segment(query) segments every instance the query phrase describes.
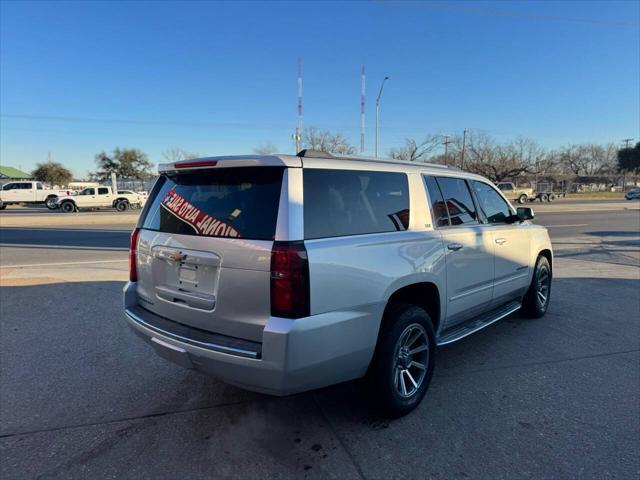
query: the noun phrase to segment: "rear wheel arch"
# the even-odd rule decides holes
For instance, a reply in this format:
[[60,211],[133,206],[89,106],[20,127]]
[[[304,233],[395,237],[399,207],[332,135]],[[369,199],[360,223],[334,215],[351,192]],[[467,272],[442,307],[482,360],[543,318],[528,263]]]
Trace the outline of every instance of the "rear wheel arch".
[[391,316],[387,314],[394,306],[405,304],[414,305],[423,309],[427,312],[433,324],[433,330],[437,333],[440,322],[441,309],[440,300],[440,293],[437,285],[431,282],[420,282],[404,286],[396,290],[388,299],[383,317],[382,322],[388,321]]

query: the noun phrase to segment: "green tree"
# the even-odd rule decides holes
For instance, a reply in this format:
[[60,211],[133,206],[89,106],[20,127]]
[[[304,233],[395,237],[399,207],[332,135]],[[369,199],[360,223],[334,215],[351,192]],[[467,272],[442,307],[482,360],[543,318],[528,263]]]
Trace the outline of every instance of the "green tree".
[[68,184],[73,178],[71,171],[66,168],[61,164],[56,162],[49,161],[47,162],[37,164],[36,168],[32,171],[32,175],[35,180],[48,184],[62,186]]
[[104,152],[104,151],[96,155],[95,160],[99,169],[90,176],[95,179],[102,181],[109,179],[111,173],[115,173],[119,178],[134,179],[147,179],[153,176],[151,170],[153,167],[153,163],[149,161],[147,155],[137,149],[125,149],[115,148],[111,155]]
[[619,150],[617,154],[618,166],[619,170],[628,173],[640,173],[640,141],[634,147],[630,148],[623,148]]

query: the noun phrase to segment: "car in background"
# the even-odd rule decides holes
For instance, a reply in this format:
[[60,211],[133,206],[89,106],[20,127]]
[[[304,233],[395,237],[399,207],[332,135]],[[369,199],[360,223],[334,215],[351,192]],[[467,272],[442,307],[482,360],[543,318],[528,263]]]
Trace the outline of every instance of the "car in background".
[[32,205],[43,204],[50,209],[58,208],[56,202],[59,197],[71,196],[71,190],[51,189],[45,188],[42,182],[34,181],[7,182],[0,191],[0,210],[5,209],[7,205],[18,204],[28,204]]
[[146,202],[146,197],[130,191],[119,191],[114,193],[111,187],[107,186],[101,186],[97,187],[89,187],[84,189],[73,196],[57,198],[57,207],[66,213],[76,212],[82,209],[94,209],[113,208],[122,213],[130,208],[141,208],[142,202]]
[[521,204],[524,204],[531,200],[535,199],[535,194],[533,189],[531,188],[516,187],[512,182],[502,182],[497,184],[497,187],[505,197],[509,200],[513,202],[517,202]]
[[635,188],[625,193],[625,199],[629,200],[640,199],[640,188]]
[[[142,208],[145,204],[148,197],[148,192],[144,191],[136,192],[129,190],[122,190],[118,189],[118,194],[125,195],[130,201],[130,205],[133,207],[137,207]],[[132,199],[136,199],[135,201],[131,201]]]

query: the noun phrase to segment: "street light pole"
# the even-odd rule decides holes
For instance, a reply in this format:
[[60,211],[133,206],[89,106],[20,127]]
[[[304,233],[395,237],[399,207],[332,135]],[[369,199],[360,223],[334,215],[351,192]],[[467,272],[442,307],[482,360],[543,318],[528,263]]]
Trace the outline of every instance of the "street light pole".
[[381,84],[380,90],[376,100],[376,124],[375,147],[375,157],[378,157],[379,133],[379,120],[380,102],[381,96],[383,92],[384,83],[391,77],[385,76]]

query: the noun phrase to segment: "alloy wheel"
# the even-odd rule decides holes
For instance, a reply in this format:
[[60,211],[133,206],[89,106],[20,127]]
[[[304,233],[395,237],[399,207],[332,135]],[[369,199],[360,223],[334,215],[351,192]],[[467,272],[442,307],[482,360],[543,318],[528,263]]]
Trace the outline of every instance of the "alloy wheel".
[[428,367],[429,355],[429,342],[427,334],[423,326],[419,324],[415,323],[408,326],[399,337],[396,345],[393,359],[394,363],[393,374],[393,383],[397,394],[404,398],[408,398],[414,395],[420,388],[425,378]]
[[548,301],[550,288],[550,280],[551,278],[548,270],[546,267],[542,267],[540,270],[538,275],[536,293],[537,299],[541,307],[545,308]]

